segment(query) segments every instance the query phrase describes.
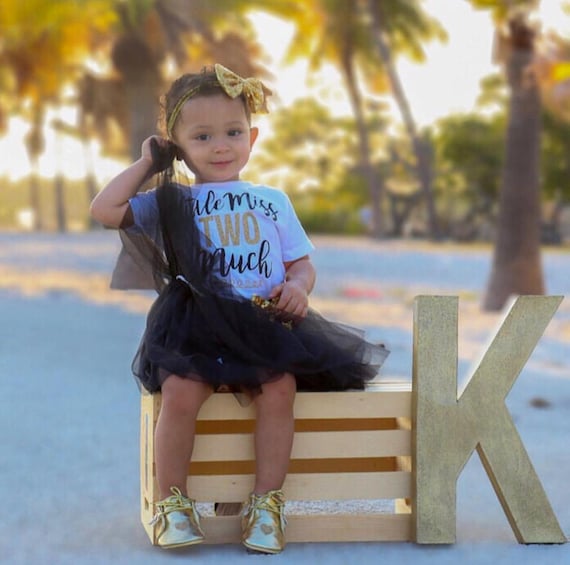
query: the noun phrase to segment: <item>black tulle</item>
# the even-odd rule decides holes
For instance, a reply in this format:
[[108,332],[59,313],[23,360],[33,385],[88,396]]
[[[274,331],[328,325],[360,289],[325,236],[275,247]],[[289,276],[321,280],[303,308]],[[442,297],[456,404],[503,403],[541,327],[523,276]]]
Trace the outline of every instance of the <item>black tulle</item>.
[[125,248],[151,266],[159,296],[148,313],[146,329],[133,363],[133,371],[142,386],[149,392],[157,392],[168,375],[173,374],[209,383],[215,389],[226,388],[234,392],[245,392],[251,395],[259,392],[263,383],[279,378],[284,371],[295,375],[298,389],[316,391],[362,389],[367,381],[375,377],[388,352],[382,345],[375,345],[366,341],[362,331],[326,319],[312,309],[305,318],[286,325],[251,301],[235,294],[216,277],[215,262],[209,260],[204,237],[197,228],[189,208],[185,207],[182,189],[166,180],[157,190],[161,227],[161,243],[157,245],[146,235],[135,228],[120,231]]

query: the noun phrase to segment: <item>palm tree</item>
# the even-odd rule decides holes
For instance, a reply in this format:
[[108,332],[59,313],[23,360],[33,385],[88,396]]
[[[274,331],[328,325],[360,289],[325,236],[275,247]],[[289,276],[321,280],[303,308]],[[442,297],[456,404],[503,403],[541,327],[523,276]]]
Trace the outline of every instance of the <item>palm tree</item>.
[[384,89],[383,75],[377,71],[380,63],[370,45],[368,30],[360,15],[357,4],[351,0],[314,0],[310,2],[299,2],[297,9],[293,9],[285,16],[296,25],[295,33],[288,50],[287,61],[308,57],[310,71],[318,70],[325,62],[331,63],[340,70],[344,85],[347,90],[357,128],[359,147],[359,168],[367,182],[372,212],[372,236],[381,237],[385,231],[382,201],[384,189],[382,180],[371,159],[370,133],[366,120],[364,105],[364,97],[359,79],[358,70],[363,70],[377,91]]
[[504,161],[500,192],[498,220],[492,270],[483,301],[483,310],[500,310],[512,294],[543,294],[545,288],[541,261],[540,240],[540,161],[541,103],[538,80],[533,66],[537,48],[537,30],[528,22],[528,17],[537,5],[536,0],[503,1],[471,0],[475,7],[492,8],[497,27],[497,56],[503,67],[510,94]]
[[[155,23],[147,17],[152,5],[147,2],[123,2],[116,5],[122,31],[114,42],[111,52],[111,60],[122,81],[123,92],[125,97],[126,118],[129,129],[129,153],[133,161],[140,155],[141,141],[156,131],[156,108],[161,86],[161,78],[160,65],[162,61],[162,54],[148,40],[149,34],[152,38],[150,27]],[[130,8],[139,6],[138,10]]]
[[[439,231],[432,186],[431,155],[431,148],[419,135],[415,121],[395,64],[394,55],[402,52],[419,61],[426,59],[420,43],[437,38],[441,40],[448,38],[440,24],[426,14],[416,0],[400,0],[389,2],[382,2],[382,0],[368,0],[367,6],[371,16],[375,44],[389,82],[391,91],[400,110],[406,131],[410,140],[415,157],[416,173],[427,208],[429,231],[432,238],[438,238]],[[398,38],[405,37],[403,42]]]
[[[177,71],[197,71],[204,65],[219,62],[241,74],[263,76],[267,72],[254,62],[260,58],[260,48],[254,43],[249,20],[245,17],[246,11],[264,3],[244,0],[218,0],[211,2],[200,0],[127,0],[114,4],[119,21],[110,39],[112,65],[119,78],[98,77],[86,73],[85,82],[91,86],[81,89],[80,104],[83,110],[83,120],[92,124],[90,128],[106,141],[110,138],[107,120],[111,116],[125,135],[127,142],[127,153],[132,160],[138,158],[142,141],[157,130],[159,97],[169,77],[164,72],[165,63],[169,62]],[[97,92],[99,96],[93,96],[93,89]]]
[[[76,80],[78,68],[91,49],[93,34],[106,30],[113,16],[107,10],[108,0],[61,0],[56,3],[47,3],[42,0],[4,0],[0,12],[0,63],[4,86],[8,87],[3,99],[10,98],[11,110],[29,117],[31,127],[25,140],[32,173],[30,177],[30,200],[35,222],[34,228],[41,229],[43,225],[38,184],[38,160],[44,148],[45,142],[43,135],[44,119],[47,107],[59,105],[61,91]],[[62,186],[58,179],[55,185],[59,229],[65,229],[61,195]]]
[[[383,93],[392,88],[401,107],[418,156],[418,166],[426,193],[431,192],[431,177],[428,152],[422,146],[392,60],[394,53],[409,52],[419,59],[421,52],[420,41],[446,36],[443,29],[424,14],[416,3],[409,0],[394,0],[386,4],[385,14],[380,11],[380,2],[367,2],[348,0],[314,0],[310,2],[301,2],[303,10],[292,12],[289,16],[298,28],[290,48],[289,59],[309,56],[312,70],[327,62],[333,63],[341,72],[350,100],[358,131],[360,151],[360,168],[367,178],[372,205],[374,225],[373,235],[380,236],[385,232],[383,209],[384,185],[378,170],[372,165],[369,133],[364,108],[364,97],[359,78],[363,77],[368,88],[375,93]],[[431,194],[427,201],[433,211]],[[429,217],[435,217],[435,211]]]
[[[62,90],[68,84],[79,83],[78,101],[82,110],[78,131],[73,134],[83,138],[97,133],[110,143],[106,145],[115,155],[127,145],[130,156],[136,159],[143,139],[156,131],[158,116],[158,97],[165,84],[164,65],[169,58],[177,68],[190,68],[192,59],[201,59],[195,70],[208,63],[219,61],[240,73],[263,75],[263,69],[253,63],[260,55],[259,49],[253,42],[250,25],[245,15],[247,9],[263,6],[263,2],[240,0],[218,0],[214,3],[201,0],[61,0],[51,3],[40,0],[4,0],[0,10],[0,65],[2,86],[9,85],[9,92],[3,88],[2,99],[19,100],[17,110],[30,116],[32,129],[26,140],[33,171],[43,150],[43,116],[48,105],[57,105]],[[116,75],[97,76],[85,71],[85,59],[98,60],[104,68],[109,51]],[[36,218],[40,218],[36,175],[31,176],[31,199]],[[59,180],[56,184],[56,195],[61,194],[62,186]],[[0,118],[7,114],[3,103]],[[60,209],[57,217],[65,218]]]

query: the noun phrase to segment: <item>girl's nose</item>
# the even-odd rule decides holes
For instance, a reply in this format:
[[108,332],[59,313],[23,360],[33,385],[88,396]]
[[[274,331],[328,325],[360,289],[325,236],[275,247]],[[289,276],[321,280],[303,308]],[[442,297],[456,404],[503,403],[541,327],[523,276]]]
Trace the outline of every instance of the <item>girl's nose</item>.
[[215,144],[214,145],[214,151],[218,153],[227,151],[228,149],[228,145],[226,141],[224,140],[216,140]]

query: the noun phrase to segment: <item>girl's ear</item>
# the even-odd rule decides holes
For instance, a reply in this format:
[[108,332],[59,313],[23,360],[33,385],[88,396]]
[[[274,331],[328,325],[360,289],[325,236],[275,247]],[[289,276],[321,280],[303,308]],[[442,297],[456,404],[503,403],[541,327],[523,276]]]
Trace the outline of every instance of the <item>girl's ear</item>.
[[250,129],[250,148],[253,147],[254,144],[258,136],[259,132],[258,128],[257,127],[253,127],[251,128]]

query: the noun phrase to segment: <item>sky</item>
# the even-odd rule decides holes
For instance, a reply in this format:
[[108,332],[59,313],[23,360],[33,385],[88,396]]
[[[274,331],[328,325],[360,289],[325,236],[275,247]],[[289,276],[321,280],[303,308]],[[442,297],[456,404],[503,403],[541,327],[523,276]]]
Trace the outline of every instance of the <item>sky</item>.
[[[450,35],[446,43],[437,42],[426,46],[426,63],[419,65],[404,59],[397,61],[397,68],[414,114],[419,123],[427,124],[450,112],[468,110],[472,107],[478,92],[479,78],[497,70],[491,60],[493,29],[488,14],[475,12],[463,0],[429,0],[425,2],[426,11],[437,18]],[[270,16],[260,15],[258,29],[260,45],[271,46],[275,63],[281,61],[292,32],[290,28]],[[290,103],[297,97],[302,86],[306,86],[305,75],[306,64],[301,63],[284,67],[277,75],[276,90],[284,105]],[[340,75],[329,65],[322,74],[322,81],[332,85],[331,101],[339,112],[350,113],[349,103],[342,89]],[[284,39],[275,43],[275,29],[277,25],[284,30]]]
[[[397,60],[397,66],[399,74],[414,115],[419,124],[426,125],[449,113],[473,110],[479,91],[480,79],[501,69],[493,62],[493,42],[494,30],[491,17],[487,11],[475,10],[464,0],[424,0],[424,10],[438,20],[448,33],[448,40],[444,42],[434,42],[425,46],[426,60],[423,64],[417,64],[405,59]],[[267,15],[260,15],[258,29],[260,43],[271,50],[275,63],[281,61],[292,32],[290,27]],[[284,103],[289,103],[299,95],[300,85],[306,86],[303,77],[307,65],[297,64],[286,68],[278,73],[276,88]],[[541,0],[540,15],[544,30],[554,29],[570,39],[570,15],[563,13],[560,0]],[[327,67],[324,79],[329,83],[337,86],[334,97],[340,111],[351,113],[345,93],[340,88],[341,79],[335,69]],[[276,27],[281,31],[277,35]],[[394,105],[393,112],[398,113]]]
[[[421,125],[427,125],[447,114],[473,110],[478,93],[480,78],[499,70],[492,60],[493,30],[490,15],[483,11],[474,11],[465,0],[424,0],[425,10],[438,20],[448,32],[448,42],[435,42],[426,46],[426,63],[419,65],[403,59],[396,64],[415,119]],[[255,18],[259,42],[270,55],[269,67],[276,77],[270,84],[277,96],[274,102],[277,106],[290,104],[295,98],[305,96],[310,93],[306,78],[306,63],[282,66],[284,52],[292,36],[292,27],[273,17],[261,14]],[[67,177],[83,178],[85,165],[83,150],[77,143],[65,138],[56,143],[53,132],[48,129],[46,133],[48,147],[40,163],[41,175],[52,177],[60,163],[65,163]],[[28,173],[28,163],[22,140],[28,126],[16,117],[10,121],[9,135],[0,139],[0,155],[10,155],[9,159],[0,159],[0,176],[7,175],[15,180]],[[329,104],[336,113],[349,113],[350,109],[337,72],[331,67],[325,67],[319,77],[319,94],[322,102]],[[563,14],[560,0],[542,0],[539,14],[545,30],[552,28],[570,38],[570,15]],[[100,149],[95,143],[93,147],[100,176],[109,178],[118,172],[124,165],[100,157]],[[62,118],[73,122],[74,116],[68,111]],[[391,108],[397,119],[396,106],[391,102]],[[60,158],[56,158],[55,151],[59,146]]]

